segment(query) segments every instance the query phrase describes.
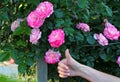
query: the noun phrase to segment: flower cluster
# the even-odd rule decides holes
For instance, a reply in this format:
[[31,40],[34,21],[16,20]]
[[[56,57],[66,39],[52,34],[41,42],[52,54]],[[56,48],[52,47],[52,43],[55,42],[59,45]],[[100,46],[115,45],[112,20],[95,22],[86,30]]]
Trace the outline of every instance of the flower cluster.
[[27,18],[28,26],[29,26],[35,29],[36,28],[40,28],[43,24],[46,18],[50,16],[53,12],[53,7],[52,3],[51,3],[47,1],[43,1],[45,2],[41,2],[35,10],[31,11]]
[[[61,29],[56,29],[55,31],[54,29],[48,37],[48,42],[50,43],[51,47],[56,48],[60,47],[65,41],[65,34],[63,30]],[[45,61],[49,64],[54,64],[58,62],[59,62],[59,61],[61,57],[61,55],[59,51],[56,52],[52,50],[48,50],[46,53],[45,57]]]
[[[105,26],[103,34],[102,33],[96,34],[96,32],[93,36],[95,40],[97,40],[100,45],[104,46],[108,45],[108,39],[111,40],[118,40],[118,39],[120,35],[120,31],[117,30],[117,28],[106,20],[105,22]],[[76,26],[76,28],[82,30],[86,32],[90,32],[90,27],[85,23],[78,23]]]
[[[106,39],[113,40],[118,40],[118,39],[120,35],[120,31],[117,30],[117,28],[106,20],[105,22],[105,26],[103,34],[102,33],[96,34],[96,32],[93,36],[95,40],[97,40],[100,45],[104,46],[108,45],[108,40]],[[90,27],[85,23],[78,23],[76,26],[76,28],[82,30],[86,32],[90,32]]]
[[39,29],[43,24],[46,18],[48,18],[53,12],[53,7],[52,3],[51,3],[47,1],[43,1],[45,2],[41,2],[35,10],[31,11],[29,15],[27,16],[27,20],[28,26],[32,27],[34,29],[31,31],[30,38],[30,42],[33,44],[37,44],[39,39],[41,38],[41,31]]
[[[29,26],[33,29],[31,29],[30,39],[29,41],[33,44],[37,44],[40,38],[41,38],[42,30],[41,32],[39,28],[43,25],[43,24],[46,18],[50,17],[50,16],[53,12],[54,11],[53,8],[53,4],[47,1],[43,1],[45,2],[42,2],[38,5],[36,9],[30,12],[26,19],[28,26]],[[63,30],[61,29],[56,29],[55,31],[54,29],[48,37],[48,42],[50,43],[51,47],[56,48],[60,47],[65,41],[65,34]],[[52,50],[49,49],[46,53],[44,58],[45,58],[46,63],[50,64],[54,64],[58,62],[59,62],[59,61],[61,57],[61,55],[59,51],[55,52],[56,51]],[[13,22],[11,26],[11,30],[13,31],[18,27],[20,26],[20,22],[24,20],[22,19],[17,19],[17,20]]]
[[[106,38],[107,38],[106,41],[107,42],[107,39],[112,40],[118,40],[118,39],[120,35],[120,31],[118,31],[116,27],[107,21],[106,20],[105,25],[104,32],[103,33]],[[107,44],[109,43],[105,43]],[[103,45],[104,45],[104,44],[103,43]]]
[[[28,27],[29,26],[33,28],[31,31],[30,38],[30,42],[33,44],[37,44],[39,39],[41,38],[41,33],[42,33],[39,29],[43,24],[46,18],[50,17],[50,16],[53,12],[53,7],[52,3],[48,2],[49,1],[45,1],[41,3],[40,3],[35,10],[30,13],[27,18]],[[52,47],[57,48],[61,46],[64,42],[64,37],[65,35],[63,30],[61,29],[56,29],[58,30],[53,30],[49,36],[48,35],[48,40],[51,46]],[[52,50],[48,50],[46,53],[44,58],[45,58],[46,63],[50,64],[54,64],[58,62],[59,62],[61,55],[59,51],[57,52],[56,52]]]

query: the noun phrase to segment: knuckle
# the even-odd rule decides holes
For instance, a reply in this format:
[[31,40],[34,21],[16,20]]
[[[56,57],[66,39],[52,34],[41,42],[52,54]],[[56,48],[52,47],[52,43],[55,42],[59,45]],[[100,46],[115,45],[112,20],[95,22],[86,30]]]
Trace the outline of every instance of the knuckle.
[[58,65],[61,66],[61,62],[59,62]]

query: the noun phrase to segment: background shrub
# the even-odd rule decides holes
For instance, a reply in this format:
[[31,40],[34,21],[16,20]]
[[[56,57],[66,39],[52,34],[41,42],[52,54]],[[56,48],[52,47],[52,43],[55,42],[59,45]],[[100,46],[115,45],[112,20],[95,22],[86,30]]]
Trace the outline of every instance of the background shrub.
[[[24,73],[25,72],[35,63],[37,59],[42,58],[43,58],[46,51],[51,48],[47,40],[48,36],[52,30],[59,28],[63,28],[63,31],[64,29],[66,35],[65,39],[65,43],[60,47],[55,49],[55,50],[59,50],[62,54],[63,59],[64,57],[64,52],[66,48],[69,48],[72,56],[74,58],[81,63],[85,64],[89,66],[93,67],[98,70],[120,77],[120,71],[119,67],[116,63],[117,58],[120,54],[120,40],[114,41],[110,41],[109,39],[109,45],[104,47],[98,44],[98,42],[94,40],[93,35],[94,33],[98,33],[103,32],[104,26],[104,19],[108,19],[112,24],[116,26],[116,28],[120,29],[120,5],[120,1],[118,0],[66,0],[49,0],[54,6],[54,12],[50,17],[46,19],[42,27],[41,26],[42,36],[37,45],[34,45],[29,42],[29,36],[31,29],[28,25],[27,26],[26,20],[20,24],[20,28],[16,29],[13,33],[10,28],[12,22],[18,18],[23,18],[25,19],[31,11],[35,9],[40,2],[45,1],[43,0],[3,0],[1,1],[0,2],[0,61],[7,60],[11,57],[15,59],[15,63],[19,65],[18,68],[20,73]],[[48,65],[49,77],[50,79],[54,79],[58,78],[57,70],[56,65]],[[76,29],[76,24],[80,22],[84,22],[88,24],[89,24],[91,31],[89,32],[79,31],[81,30]],[[54,69],[55,71],[50,71]]]

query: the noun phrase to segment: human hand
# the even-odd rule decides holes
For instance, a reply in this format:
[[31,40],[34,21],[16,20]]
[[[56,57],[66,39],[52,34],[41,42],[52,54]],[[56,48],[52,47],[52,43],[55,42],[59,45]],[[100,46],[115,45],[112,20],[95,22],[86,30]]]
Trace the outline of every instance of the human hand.
[[66,58],[62,60],[58,63],[58,71],[59,75],[61,78],[65,78],[69,76],[78,76],[79,74],[78,75],[79,71],[78,73],[79,69],[79,66],[80,64],[72,58],[70,54],[68,49],[66,49],[65,54]]

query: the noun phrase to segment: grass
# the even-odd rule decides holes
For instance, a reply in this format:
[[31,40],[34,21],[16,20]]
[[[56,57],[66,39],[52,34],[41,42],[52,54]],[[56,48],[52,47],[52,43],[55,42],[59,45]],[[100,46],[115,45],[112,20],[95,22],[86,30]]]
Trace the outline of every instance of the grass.
[[11,78],[6,77],[8,76],[0,75],[0,82],[19,82],[21,81],[11,79]]
[[[0,75],[0,82],[27,82],[29,81],[25,81],[24,79],[24,81],[21,79],[12,79],[6,76],[2,75]],[[31,81],[30,82],[38,82],[35,80]]]

